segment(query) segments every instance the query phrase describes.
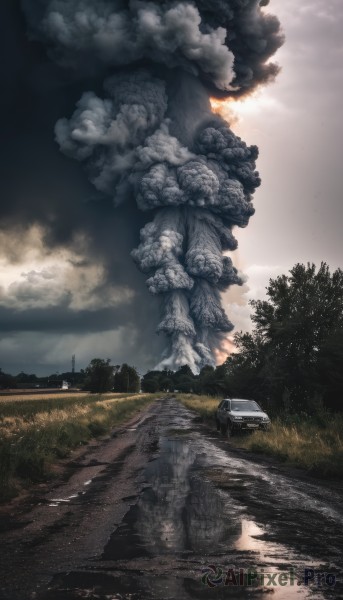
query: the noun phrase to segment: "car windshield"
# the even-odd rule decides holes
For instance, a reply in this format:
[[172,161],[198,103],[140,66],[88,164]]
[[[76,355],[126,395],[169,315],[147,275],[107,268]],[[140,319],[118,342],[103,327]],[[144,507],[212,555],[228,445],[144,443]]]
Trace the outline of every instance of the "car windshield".
[[232,402],[231,400],[231,410],[236,411],[257,411],[261,410],[261,409],[258,404],[254,401],[247,400],[243,401],[237,401],[233,400]]

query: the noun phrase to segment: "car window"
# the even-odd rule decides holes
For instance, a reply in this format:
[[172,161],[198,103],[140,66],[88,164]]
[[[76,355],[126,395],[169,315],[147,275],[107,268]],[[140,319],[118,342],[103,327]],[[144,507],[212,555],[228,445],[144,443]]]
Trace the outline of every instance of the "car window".
[[260,411],[261,409],[258,404],[254,401],[246,400],[242,401],[238,401],[232,400],[231,410],[236,411]]
[[227,401],[224,401],[224,405],[223,408],[226,409],[229,407],[229,401],[225,400]]

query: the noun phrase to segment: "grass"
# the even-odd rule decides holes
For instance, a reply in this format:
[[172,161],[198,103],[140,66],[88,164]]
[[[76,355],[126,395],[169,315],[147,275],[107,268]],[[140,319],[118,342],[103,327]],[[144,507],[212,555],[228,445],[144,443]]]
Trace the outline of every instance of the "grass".
[[[343,415],[331,414],[327,412],[318,416],[297,415],[285,417],[278,417],[274,419],[268,432],[256,431],[249,435],[234,437],[232,443],[239,447],[243,447],[253,452],[260,453],[274,457],[279,461],[289,465],[305,469],[315,475],[322,478],[334,477],[343,478]],[[206,396],[199,396],[188,394],[178,394],[178,399],[188,408],[196,411],[206,420],[210,421],[214,425],[214,414],[220,399]]]
[[210,420],[214,423],[214,414],[217,407],[221,399],[222,398],[218,398],[204,395],[186,394],[178,393],[176,396],[178,400],[182,402],[188,409],[194,410],[202,416],[206,420]]
[[102,395],[85,395],[81,397],[55,397],[1,402],[0,409],[0,500],[3,501],[15,496],[23,485],[43,481],[52,474],[52,465],[58,459],[67,457],[71,450],[88,442],[92,439],[105,434],[114,426],[122,423],[153,400],[157,396],[150,394],[106,394]]
[[343,417],[338,415],[330,415],[324,428],[313,422],[304,421],[296,424],[286,424],[279,418],[273,422],[269,431],[265,434],[259,431],[255,432],[248,438],[243,439],[242,446],[254,452],[270,455],[290,465],[302,468],[320,477],[343,477]]
[[[63,398],[68,397],[68,392],[59,391],[57,392],[50,392],[47,390],[45,391],[41,391],[36,394],[33,390],[31,394],[26,392],[22,393],[18,391],[15,393],[0,393],[0,406],[1,408],[3,403],[12,402],[21,402],[29,400],[42,400],[58,398],[62,399]],[[73,392],[72,395],[73,398],[80,398],[89,395],[89,393],[80,391],[81,392]]]
[[108,393],[100,395],[81,392],[80,394],[64,395],[57,393],[48,393],[44,395],[34,394],[28,396],[24,395],[19,395],[12,398],[11,396],[3,397],[0,401],[0,420],[5,417],[14,416],[21,418],[32,418],[34,415],[44,411],[49,412],[56,409],[65,409],[76,405],[81,406],[94,405],[96,400],[117,399],[122,399],[133,395],[131,394],[124,394]]

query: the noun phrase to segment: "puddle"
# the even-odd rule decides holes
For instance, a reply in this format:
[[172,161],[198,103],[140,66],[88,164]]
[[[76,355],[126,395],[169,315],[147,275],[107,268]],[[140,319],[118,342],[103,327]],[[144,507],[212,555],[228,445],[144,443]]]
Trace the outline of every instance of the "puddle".
[[[68,496],[64,498],[63,497],[59,498],[51,498],[49,502],[47,504],[48,507],[57,507],[66,504],[72,503],[74,500],[79,499],[86,494],[86,491],[82,490]],[[84,481],[83,486],[87,487],[92,483],[93,479],[89,479],[89,480]]]
[[241,524],[241,534],[239,538],[235,544],[235,548],[242,551],[247,550],[261,551],[261,541],[255,536],[261,536],[266,532],[254,522],[246,519],[242,519]]
[[[144,472],[144,479],[148,485],[143,491],[137,503],[130,508],[121,525],[112,535],[101,558],[105,561],[134,561],[136,568],[142,561],[167,556],[172,569],[173,560],[187,560],[203,566],[207,563],[222,565],[227,570],[230,564],[235,564],[237,568],[258,568],[266,573],[282,574],[285,563],[290,563],[297,559],[290,548],[262,539],[267,532],[262,526],[246,516],[245,507],[239,504],[230,494],[230,486],[221,489],[204,474],[209,473],[207,455],[200,443],[190,444],[187,440],[167,437],[159,438],[160,453],[156,460],[148,464]],[[245,588],[254,598],[270,593],[280,600],[293,597],[306,598],[309,591],[294,585],[287,585],[286,591],[282,586]],[[230,485],[244,487],[246,474],[240,469],[229,478]],[[197,590],[195,597],[207,597],[204,589],[195,582],[191,585]],[[230,598],[240,598],[242,590],[230,590]],[[180,599],[189,597],[182,586],[178,593]],[[215,597],[222,597],[217,588]],[[150,597],[155,598],[154,592],[150,589]],[[202,580],[198,574],[198,583]]]
[[[80,597],[79,590],[91,589],[93,594],[88,598],[118,598],[136,600],[180,600],[264,598],[270,594],[277,600],[313,598],[324,599],[328,590],[306,588],[289,578],[293,568],[298,577],[308,567],[319,568],[318,553],[326,562],[325,551],[313,542],[313,530],[314,516],[323,514],[324,504],[279,476],[272,474],[265,468],[231,456],[197,433],[188,438],[190,418],[169,418],[165,433],[158,439],[158,452],[146,465],[142,473],[143,488],[138,496],[127,497],[130,507],[121,523],[111,535],[101,557],[88,570],[61,575],[46,600],[73,600]],[[248,571],[255,569],[261,578],[258,586],[248,586],[245,578],[240,585],[225,585],[229,569]],[[273,576],[280,583],[268,585]],[[299,515],[313,521],[299,521]],[[321,530],[316,526],[315,535],[319,535]],[[52,502],[65,501],[55,498]]]
[[124,525],[114,533],[105,549],[103,558],[107,560],[118,560],[129,557],[152,556],[170,554],[209,552],[213,551],[213,544],[216,543],[219,552],[224,552],[226,547],[225,539],[238,537],[240,533],[240,522],[230,519],[223,498],[215,492],[211,482],[201,478],[194,468],[198,459],[189,444],[172,439],[163,438],[160,442],[160,455],[156,460],[148,464],[144,473],[144,480],[148,483],[137,504],[130,509],[124,520]]
[[[85,494],[87,492],[83,491],[79,492],[71,495],[65,498],[52,498],[50,502],[46,505],[49,507],[56,507],[61,505],[66,504],[72,503],[72,501],[79,498]],[[84,485],[88,485],[90,484],[92,480],[88,480],[90,481],[84,483]]]

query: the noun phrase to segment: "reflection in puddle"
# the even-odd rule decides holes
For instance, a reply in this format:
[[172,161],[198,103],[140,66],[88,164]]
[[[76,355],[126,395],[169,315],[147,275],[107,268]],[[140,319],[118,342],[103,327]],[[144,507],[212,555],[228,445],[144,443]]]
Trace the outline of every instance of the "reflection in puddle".
[[[52,498],[48,504],[46,505],[49,507],[57,507],[61,505],[70,503],[71,502],[75,499],[76,499],[80,498],[86,494],[86,491],[82,490],[82,491],[77,492],[68,496],[65,498]],[[84,481],[83,486],[88,486],[92,483],[93,479],[89,479],[89,480]]]
[[[101,558],[106,561],[119,561],[127,567],[128,561],[133,560],[136,567],[148,558],[167,557],[171,570],[173,562],[186,559],[198,565],[193,574],[194,579],[175,579],[168,577],[168,590],[164,590],[165,596],[158,596],[163,580],[162,576],[151,578],[147,576],[135,578],[135,585],[140,586],[140,598],[208,598],[226,598],[229,592],[230,598],[244,598],[247,593],[257,599],[270,593],[279,600],[308,597],[307,591],[298,587],[249,588],[233,589],[225,587],[209,590],[201,584],[200,569],[210,562],[229,566],[234,560],[238,568],[259,567],[270,573],[281,573],[286,557],[292,561],[290,548],[262,539],[266,532],[262,527],[246,516],[244,507],[230,495],[230,490],[250,486],[246,473],[234,468],[225,472],[225,486],[223,472],[211,470],[202,440],[193,440],[192,444],[181,437],[172,439],[168,436],[159,439],[159,454],[154,461],[147,464],[144,473],[145,487],[137,503],[127,513],[122,524],[112,535]],[[220,480],[221,488],[216,485]]]
[[[154,443],[154,459],[147,463],[143,475],[144,486],[139,497],[125,497],[126,501],[133,501],[120,526],[114,531],[104,549],[98,569],[93,564],[91,569],[69,573],[58,580],[47,600],[73,600],[80,597],[143,600],[213,600],[242,600],[246,598],[262,599],[271,594],[278,600],[309,597],[310,593],[302,586],[252,587],[210,587],[201,581],[203,571],[208,565],[221,566],[225,574],[232,565],[237,569],[255,568],[258,572],[282,574],[294,562],[299,568],[306,564],[307,557],[295,553],[292,548],[268,540],[270,522],[265,514],[265,528],[254,520],[245,505],[248,493],[250,505],[257,505],[258,481],[265,482],[269,476],[262,471],[251,473],[251,466],[247,462],[230,457],[202,436],[192,433],[191,439],[179,433],[189,427],[189,419],[183,419],[178,415],[173,423],[169,418],[167,434]],[[92,589],[92,596],[79,595]],[[323,598],[322,594],[317,594],[314,598]]]
[[242,519],[241,524],[241,535],[235,543],[235,549],[243,551],[248,550],[261,551],[261,546],[262,542],[254,536],[260,536],[264,534],[264,531],[254,522],[246,519]]
[[149,485],[144,490],[137,505],[127,513],[124,527],[120,528],[114,533],[105,549],[104,555],[106,559],[123,558],[123,547],[130,546],[127,550],[132,558],[132,538],[139,539],[136,556],[141,556],[142,550],[150,556],[174,553],[207,553],[215,551],[221,554],[239,537],[241,530],[240,521],[228,509],[223,495],[216,491],[211,482],[203,478],[198,470],[199,465],[198,456],[189,443],[173,439],[162,438],[160,442],[160,456],[154,461],[149,463],[145,471],[145,479]]
[[[80,497],[86,493],[83,491],[75,494],[73,494],[65,498],[52,498],[49,504],[47,505],[50,507],[56,507],[61,505],[70,503],[73,500]],[[91,481],[91,480],[88,482],[84,483],[84,485],[88,485]]]

